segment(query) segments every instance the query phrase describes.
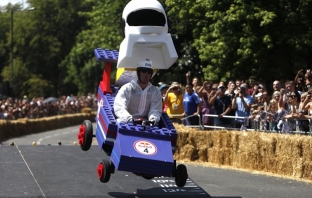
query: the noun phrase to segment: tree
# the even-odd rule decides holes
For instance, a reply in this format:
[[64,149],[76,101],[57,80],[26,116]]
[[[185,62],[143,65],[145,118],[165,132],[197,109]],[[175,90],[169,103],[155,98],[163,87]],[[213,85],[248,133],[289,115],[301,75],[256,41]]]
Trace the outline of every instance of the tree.
[[[83,1],[67,0],[48,0],[44,1],[38,0],[29,0],[29,6],[37,9],[33,12],[25,12],[15,13],[14,18],[14,52],[15,62],[18,58],[31,74],[28,78],[35,78],[27,82],[47,82],[53,90],[48,94],[59,95],[67,88],[72,86],[64,86],[63,79],[65,75],[59,66],[62,60],[67,56],[75,42],[76,36],[86,24],[85,19],[77,14],[81,11],[89,9]],[[14,85],[15,96],[21,96],[22,91],[27,91],[31,92],[31,90],[22,90],[17,85],[22,84],[21,79],[15,78]],[[38,90],[39,93],[47,93],[46,90]],[[45,86],[35,86],[38,88],[45,89]],[[11,44],[8,41],[8,46]]]
[[[72,82],[78,89],[78,94],[84,94],[92,92],[95,93],[102,75],[103,64],[96,63],[93,52],[95,48],[118,49],[122,39],[119,21],[120,23],[123,9],[127,3],[122,0],[108,0],[104,1],[86,0],[85,3],[92,6],[92,10],[85,12],[79,14],[88,19],[88,28],[80,32],[77,37],[76,42],[70,53],[62,63],[62,67],[67,69],[63,69],[68,71],[68,72],[64,81],[66,83]],[[112,73],[112,78],[115,73]]]
[[187,1],[183,7],[182,1],[177,1],[167,0],[166,3],[170,8],[169,15],[172,17],[176,16],[177,23],[174,26],[178,34],[184,35],[187,29],[191,29],[189,41],[198,53],[201,63],[205,65],[203,71],[205,75],[205,79],[214,81],[225,80],[236,78],[245,78],[251,75],[255,75],[265,80],[284,78],[292,79],[297,69],[304,68],[311,64],[311,59],[309,55],[311,51],[311,11],[311,4],[309,0],[295,1],[258,1],[254,2],[238,0],[234,1],[218,1],[214,0],[204,1]]

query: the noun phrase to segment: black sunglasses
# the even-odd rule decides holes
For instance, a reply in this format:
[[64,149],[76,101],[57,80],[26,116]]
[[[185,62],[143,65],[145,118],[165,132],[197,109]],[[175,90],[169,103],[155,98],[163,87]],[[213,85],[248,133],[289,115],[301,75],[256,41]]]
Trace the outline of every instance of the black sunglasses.
[[152,73],[154,72],[151,70],[139,70],[143,73],[153,74]]

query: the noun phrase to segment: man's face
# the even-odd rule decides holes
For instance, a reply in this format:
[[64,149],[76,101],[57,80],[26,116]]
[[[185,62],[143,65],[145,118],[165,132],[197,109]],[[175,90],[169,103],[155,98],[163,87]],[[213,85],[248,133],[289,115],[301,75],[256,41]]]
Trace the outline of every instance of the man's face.
[[294,84],[287,84],[286,87],[287,92],[292,92],[296,89],[295,88]]
[[147,83],[150,81],[152,73],[150,70],[141,70],[140,73],[140,80],[144,83],[146,84]]
[[253,87],[255,84],[255,80],[254,79],[250,79],[248,80],[250,87]]
[[273,84],[273,90],[275,91],[279,91],[281,87],[281,86],[279,81],[274,81]]
[[237,86],[233,83],[232,83],[229,88],[231,89],[229,90],[234,90],[236,87]]
[[236,83],[236,87],[239,88],[241,84],[241,81],[238,81],[237,79]]
[[187,85],[185,88],[187,93],[192,93],[193,92],[193,88],[191,86]]

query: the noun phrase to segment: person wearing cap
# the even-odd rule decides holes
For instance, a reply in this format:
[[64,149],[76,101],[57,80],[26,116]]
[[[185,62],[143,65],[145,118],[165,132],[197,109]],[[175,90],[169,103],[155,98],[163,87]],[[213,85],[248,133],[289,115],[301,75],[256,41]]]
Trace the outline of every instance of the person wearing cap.
[[137,75],[138,79],[127,83],[121,87],[117,94],[115,98],[114,105],[114,112],[117,118],[117,122],[126,122],[124,123],[132,122],[137,119],[143,119],[149,121],[155,125],[159,122],[162,112],[162,97],[159,89],[155,86],[150,83],[151,78],[153,73],[152,63],[149,59],[145,59],[147,60],[140,61],[137,68]]
[[183,93],[181,89],[181,85],[177,82],[172,82],[171,86],[170,86],[165,94],[164,99],[164,103],[167,104],[168,107],[166,112],[171,119],[172,122],[181,123],[181,118],[183,118],[182,114],[184,113],[183,100]]
[[219,116],[214,119],[214,126],[229,127],[231,127],[232,124],[231,119],[227,118],[223,118],[223,116],[228,114],[231,112],[232,108],[231,97],[227,95],[225,95],[226,87],[222,84],[220,84],[217,88],[217,90],[213,96],[212,94],[211,100],[210,98],[209,103],[214,105],[214,114]]
[[[235,109],[236,109],[235,114],[236,117],[243,117],[247,118],[250,116],[250,112],[251,106],[254,102],[254,100],[252,96],[250,96],[247,89],[248,89],[247,84],[244,83],[240,85],[239,91],[232,100],[232,108]],[[240,128],[244,122],[244,119],[240,118],[236,118],[235,121],[235,128]]]

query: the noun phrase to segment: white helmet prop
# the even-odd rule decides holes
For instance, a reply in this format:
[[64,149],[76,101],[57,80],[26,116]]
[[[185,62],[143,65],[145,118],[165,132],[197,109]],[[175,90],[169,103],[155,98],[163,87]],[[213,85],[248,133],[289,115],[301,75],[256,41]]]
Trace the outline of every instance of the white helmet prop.
[[137,75],[140,82],[142,82],[140,78],[140,71],[146,71],[150,73],[151,74],[152,74],[151,78],[153,77],[154,69],[152,67],[152,62],[148,59],[144,59],[146,60],[143,60],[139,62],[136,71],[137,69]]

